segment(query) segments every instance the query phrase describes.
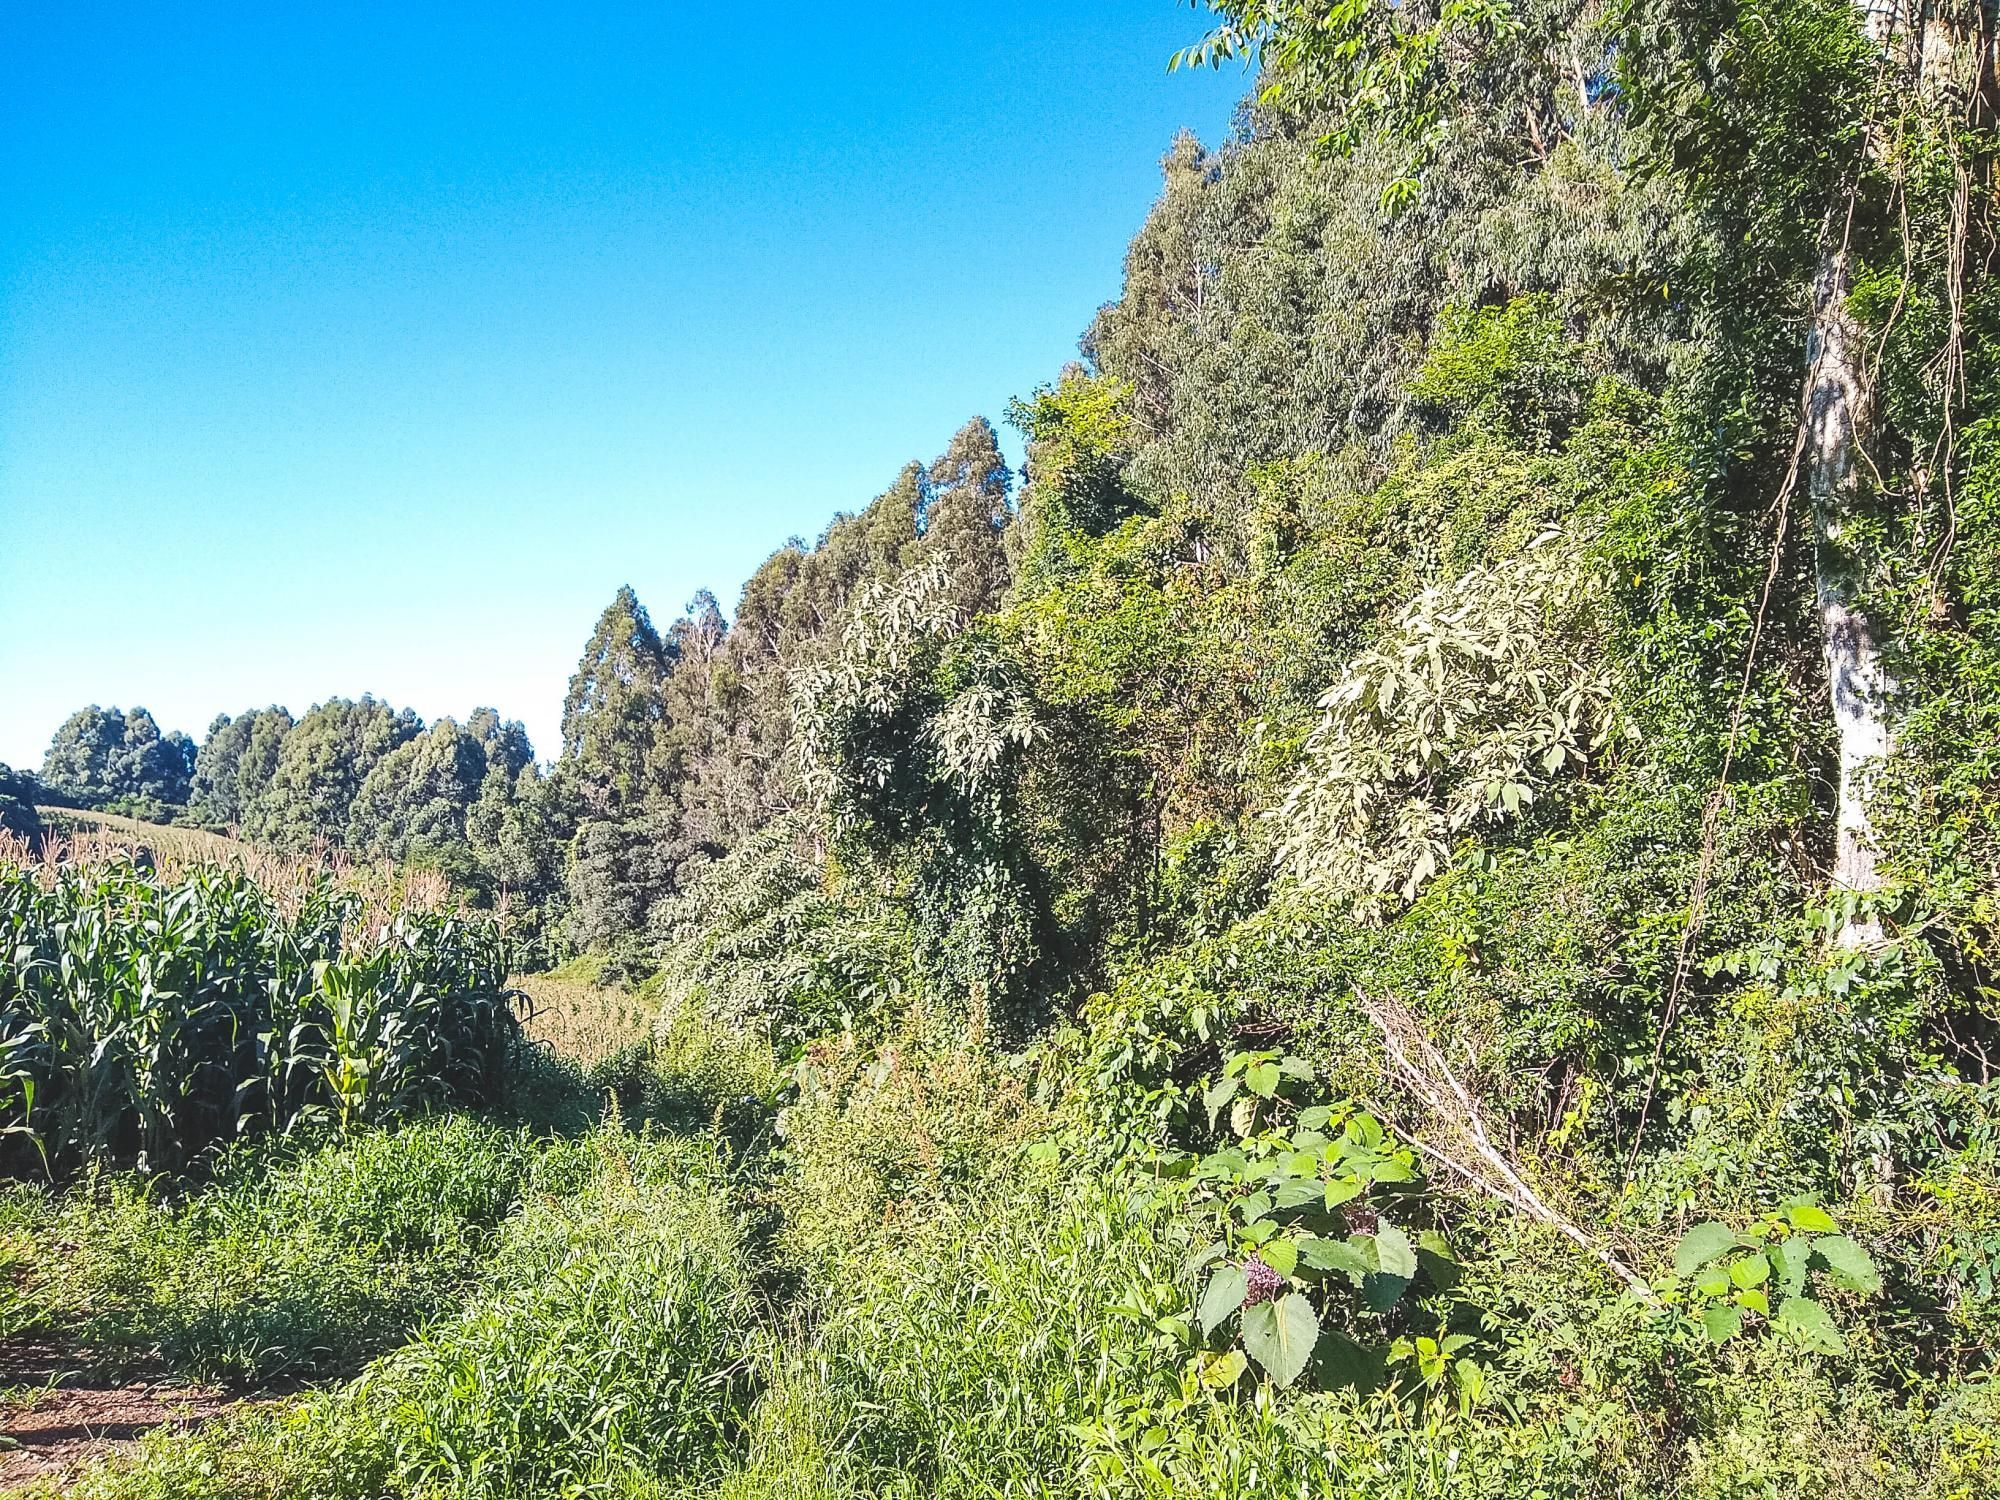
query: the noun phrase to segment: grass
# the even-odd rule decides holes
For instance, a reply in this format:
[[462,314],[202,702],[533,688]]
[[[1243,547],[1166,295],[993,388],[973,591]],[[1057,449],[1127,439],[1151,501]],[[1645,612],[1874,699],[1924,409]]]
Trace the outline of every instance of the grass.
[[594,966],[585,961],[547,974],[516,976],[510,983],[530,996],[531,1004],[526,1024],[530,1037],[585,1069],[596,1068],[644,1040],[652,1031],[653,1011],[647,1003],[623,988],[599,985]]
[[[77,1329],[106,1346],[156,1349],[185,1374],[317,1382],[280,1401],[245,1405],[192,1434],[158,1435],[69,1490],[89,1500],[520,1500],[543,1496],[704,1500],[996,1500],[1006,1496],[1224,1500],[1228,1497],[1695,1496],[1979,1496],[2000,1398],[1969,1384],[1946,1410],[1903,1409],[1774,1343],[1713,1357],[1567,1276],[1559,1248],[1498,1238],[1488,1259],[1543,1289],[1532,1309],[1513,1305],[1506,1278],[1468,1289],[1487,1318],[1531,1320],[1548,1360],[1491,1360],[1492,1396],[1475,1406],[1372,1378],[1333,1378],[1280,1399],[1247,1383],[1212,1391],[1198,1377],[1187,1256],[1198,1234],[1168,1195],[1116,1162],[1050,1156],[1052,1118],[1011,1064],[978,1050],[821,1048],[788,1074],[759,1039],[683,1023],[582,1066],[550,1056],[582,1095],[606,1088],[615,1106],[595,1121],[441,1119],[235,1153],[211,1184],[173,1199],[131,1177],[0,1200],[9,1331]],[[620,999],[572,976],[576,1014],[615,1027]],[[1672,1392],[1648,1382],[1662,1364],[1686,1372]]]

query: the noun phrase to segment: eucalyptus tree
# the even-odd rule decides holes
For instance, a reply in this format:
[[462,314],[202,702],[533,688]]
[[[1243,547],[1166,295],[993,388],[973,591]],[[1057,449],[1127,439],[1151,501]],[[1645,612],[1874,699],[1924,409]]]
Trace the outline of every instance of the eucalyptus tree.
[[632,588],[623,585],[599,617],[568,687],[562,718],[562,756],[596,816],[616,815],[643,806],[658,790],[664,709],[663,690],[672,663],[669,651]]
[[[1676,246],[1671,283],[1687,310],[1679,381],[1685,425],[1710,477],[1709,515],[1773,513],[1768,576],[1743,607],[1753,621],[1723,769],[1742,740],[1750,671],[1765,633],[1810,628],[1823,657],[1829,751],[1836,769],[1830,875],[1835,891],[1865,895],[1883,883],[1869,784],[1895,746],[1896,685],[1883,635],[1893,617],[1920,621],[1925,603],[1942,612],[1951,546],[1953,495],[1967,473],[1962,435],[1980,416],[1967,363],[1995,235],[1993,206],[1973,188],[1992,167],[1994,13],[1980,1],[1914,8],[1833,0],[1782,0],[1748,9],[1722,0],[1546,0],[1332,6],[1321,0],[1215,0],[1220,25],[1180,63],[1255,58],[1265,105],[1313,121],[1331,156],[1387,151],[1397,166],[1381,193],[1385,212],[1411,211],[1445,184],[1441,168],[1460,133],[1500,130],[1530,159],[1551,134],[1582,134],[1596,118],[1626,132],[1629,178],[1666,184],[1679,193],[1691,230]],[[1850,942],[1874,930],[1866,918],[1843,929]],[[1643,277],[1628,287],[1628,301],[1656,291]],[[1882,380],[1900,369],[1901,390],[1886,400]],[[1790,525],[1794,499],[1808,514]]]
[[72,715],[56,730],[44,761],[40,779],[59,797],[86,806],[100,806],[118,799],[138,799],[177,806],[187,802],[196,749],[186,735],[176,732],[163,734],[153,716],[140,706],[128,712],[91,706]]

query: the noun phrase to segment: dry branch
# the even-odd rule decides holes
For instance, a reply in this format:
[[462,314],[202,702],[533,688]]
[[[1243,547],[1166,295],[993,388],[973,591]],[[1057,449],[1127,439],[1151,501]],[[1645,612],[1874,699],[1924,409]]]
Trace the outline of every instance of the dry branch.
[[1497,1197],[1530,1218],[1555,1229],[1604,1266],[1646,1304],[1659,1306],[1658,1295],[1626,1262],[1573,1221],[1548,1204],[1492,1138],[1478,1100],[1416,1020],[1399,1002],[1361,995],[1363,1007],[1380,1034],[1392,1074],[1425,1109],[1431,1128],[1427,1137],[1395,1126],[1396,1132],[1417,1151],[1477,1189]]

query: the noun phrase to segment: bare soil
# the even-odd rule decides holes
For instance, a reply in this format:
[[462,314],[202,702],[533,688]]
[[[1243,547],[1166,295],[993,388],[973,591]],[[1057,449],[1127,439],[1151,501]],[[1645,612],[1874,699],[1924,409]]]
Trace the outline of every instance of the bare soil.
[[35,1481],[68,1482],[94,1461],[135,1444],[147,1431],[162,1427],[187,1428],[208,1420],[234,1403],[222,1390],[184,1385],[145,1368],[96,1369],[76,1353],[45,1342],[10,1339],[0,1343],[0,1387],[8,1392],[0,1411],[0,1489],[9,1489]]

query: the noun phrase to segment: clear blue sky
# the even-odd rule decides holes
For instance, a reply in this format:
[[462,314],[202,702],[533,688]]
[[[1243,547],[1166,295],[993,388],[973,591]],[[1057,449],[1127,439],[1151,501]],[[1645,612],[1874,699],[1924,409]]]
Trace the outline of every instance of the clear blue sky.
[[567,676],[601,606],[629,580],[662,625],[704,584],[732,608],[742,579],[776,546],[873,497],[907,459],[934,457],[958,425],[1055,376],[1097,305],[1118,294],[1122,249],[1158,190],[1158,160],[1180,126],[1217,141],[1246,82],[1239,73],[1167,75],[1164,62],[1206,19],[1172,0],[755,7],[701,30],[713,13],[667,3],[291,5],[22,0],[0,23],[0,761],[36,766],[59,719],[83,703],[139,705],[199,737],[215,712],[373,692],[431,717],[489,703],[524,722],[549,755]]

